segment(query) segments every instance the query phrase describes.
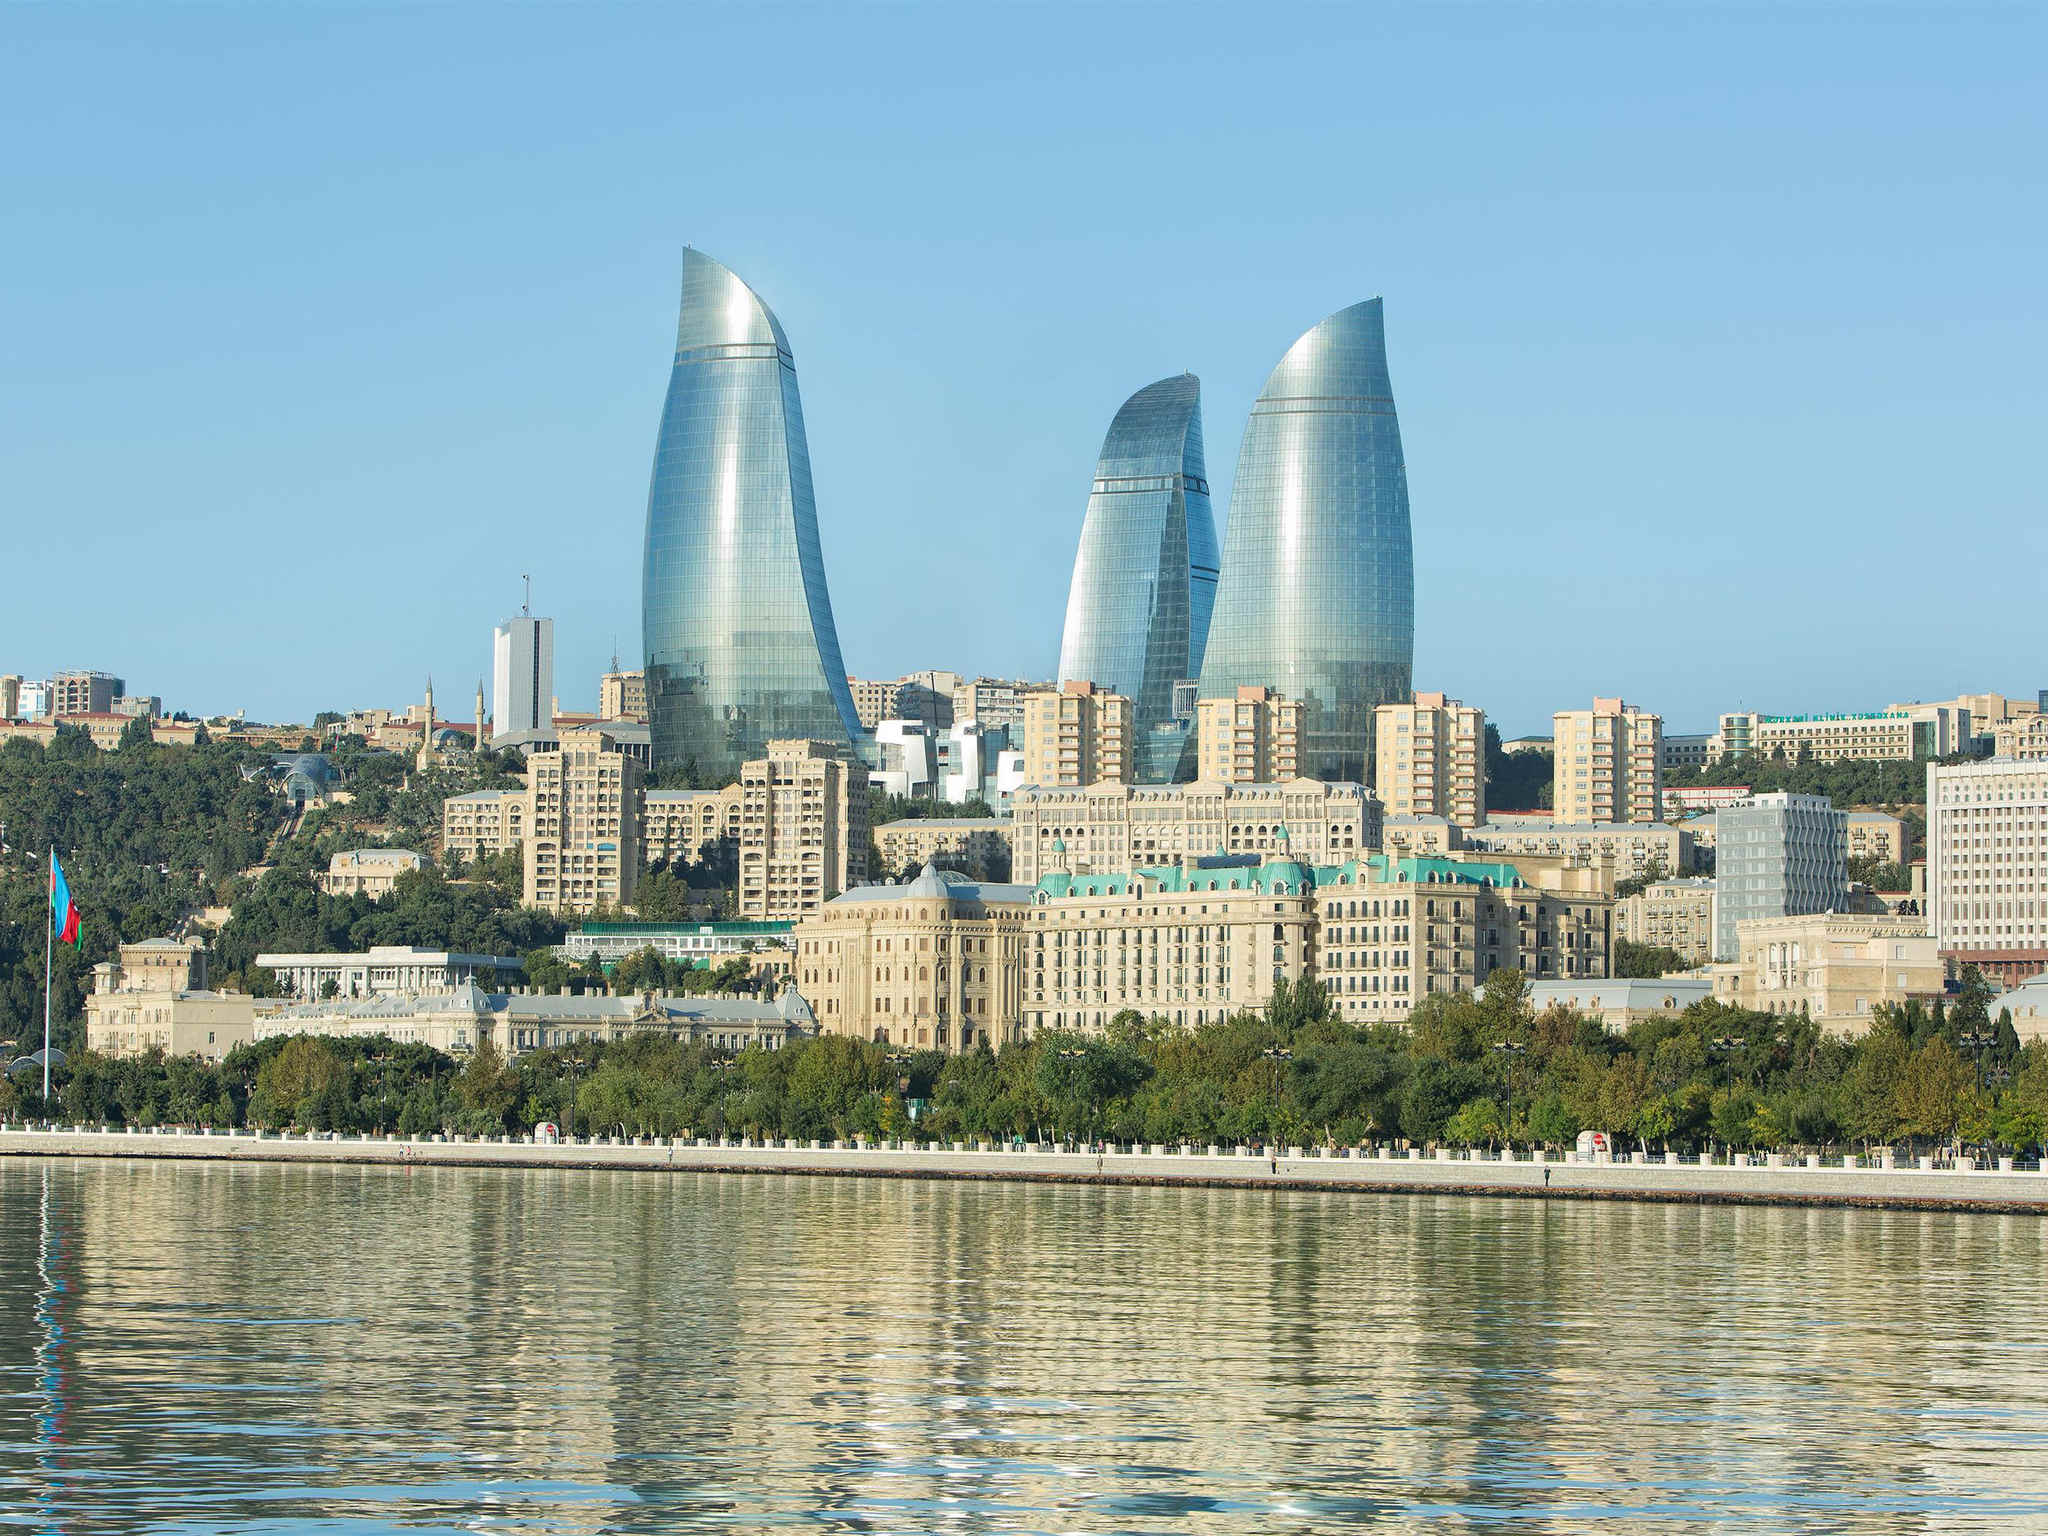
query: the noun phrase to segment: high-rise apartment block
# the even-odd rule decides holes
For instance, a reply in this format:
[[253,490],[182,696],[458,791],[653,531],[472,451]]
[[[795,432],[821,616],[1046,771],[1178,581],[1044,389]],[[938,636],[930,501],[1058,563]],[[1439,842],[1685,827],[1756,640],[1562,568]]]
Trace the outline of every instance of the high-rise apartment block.
[[956,724],[971,722],[978,723],[986,730],[1004,729],[1008,731],[1011,745],[1021,743],[1026,699],[1035,693],[1052,690],[1052,683],[983,678],[962,682],[952,691],[953,717]]
[[645,723],[648,718],[644,670],[620,670],[615,668],[601,677],[599,700],[599,714],[602,719]]
[[69,671],[56,674],[50,681],[49,713],[56,717],[77,714],[110,714],[114,712],[116,701],[128,692],[125,681],[109,674],[95,671]]
[[740,777],[739,916],[744,920],[796,919],[817,912],[827,900],[867,879],[869,846],[868,777],[865,766],[842,755],[836,741],[780,740],[768,743],[768,757],[743,763]]
[[1376,785],[1387,815],[1436,815],[1463,827],[1478,827],[1486,821],[1485,762],[1485,719],[1483,711],[1437,692],[1415,692],[1411,702],[1383,704],[1375,711]]
[[1215,783],[1279,783],[1302,776],[1301,753],[1305,738],[1307,707],[1302,701],[1286,699],[1267,686],[1239,686],[1233,698],[1199,699],[1196,705],[1197,780]]
[[1825,797],[1782,793],[1756,795],[1716,812],[1716,876],[1715,959],[1732,962],[1739,954],[1738,924],[1757,919],[1843,911],[1848,895],[1846,818]]
[[1620,698],[1595,698],[1591,710],[1561,711],[1554,714],[1554,816],[1559,823],[1659,822],[1662,818],[1661,717],[1629,707]]
[[522,613],[495,627],[493,637],[493,738],[503,743],[553,732],[553,620]]
[[491,789],[450,796],[443,803],[442,845],[445,853],[470,861],[520,846],[524,841],[529,797],[525,790]]
[[1950,964],[1970,964],[2014,986],[2048,968],[2048,761],[1991,760],[1946,766],[1930,764],[1927,769],[1926,853],[1928,909],[1941,956]]
[[1059,690],[1030,694],[1024,699],[1023,744],[1025,782],[1043,787],[1077,787],[1100,783],[1130,783],[1134,774],[1133,701],[1127,696],[1102,690],[1090,681],[1066,681]]
[[584,914],[630,906],[642,863],[640,839],[644,813],[644,771],[638,760],[620,751],[612,734],[593,727],[562,731],[555,747],[528,755],[528,822],[524,848],[524,898],[527,905],[557,912]]

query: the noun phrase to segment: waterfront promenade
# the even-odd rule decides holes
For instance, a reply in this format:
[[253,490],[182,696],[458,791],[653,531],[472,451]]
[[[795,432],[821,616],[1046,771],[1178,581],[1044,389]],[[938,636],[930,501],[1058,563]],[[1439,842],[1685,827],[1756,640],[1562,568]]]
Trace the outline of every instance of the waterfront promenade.
[[0,1156],[36,1156],[697,1172],[1111,1184],[1270,1187],[1367,1193],[1449,1193],[1495,1196],[2017,1211],[2048,1215],[2048,1173],[2004,1159],[1994,1166],[1933,1166],[1932,1160],[1759,1156],[1707,1161],[1644,1153],[1613,1160],[1560,1155],[1291,1148],[1272,1153],[1224,1148],[1113,1147],[1102,1150],[1047,1145],[766,1143],[736,1139],[596,1138],[555,1145],[508,1139],[427,1138],[11,1126],[0,1128]]

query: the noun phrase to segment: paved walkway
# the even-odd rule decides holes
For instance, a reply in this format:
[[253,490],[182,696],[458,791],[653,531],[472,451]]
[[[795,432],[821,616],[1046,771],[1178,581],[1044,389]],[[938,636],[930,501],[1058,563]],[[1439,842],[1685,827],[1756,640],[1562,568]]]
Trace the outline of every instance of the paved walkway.
[[1312,1155],[1304,1149],[1249,1155],[1223,1149],[1090,1151],[1037,1148],[997,1150],[718,1144],[657,1140],[541,1145],[524,1142],[326,1137],[0,1129],[0,1156],[135,1157],[240,1161],[607,1169],[1207,1186],[1259,1186],[1380,1193],[1419,1192],[1501,1196],[2019,1211],[2048,1215],[2048,1174],[2031,1170],[1845,1166],[1840,1158],[1816,1168],[1795,1157],[1770,1167],[1760,1155],[1751,1166],[1550,1160],[1393,1154]]

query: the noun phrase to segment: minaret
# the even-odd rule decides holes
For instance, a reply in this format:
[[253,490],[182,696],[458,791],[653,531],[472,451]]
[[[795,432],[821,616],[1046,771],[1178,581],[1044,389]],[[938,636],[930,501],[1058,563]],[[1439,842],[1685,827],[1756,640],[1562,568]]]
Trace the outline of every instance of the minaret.
[[435,760],[433,741],[436,726],[433,687],[430,675],[427,680],[424,703],[425,719],[421,744],[416,761],[416,768],[420,771],[425,771],[433,765]]
[[475,729],[473,744],[475,750],[481,751],[486,743],[486,714],[484,684],[479,678],[475,700]]

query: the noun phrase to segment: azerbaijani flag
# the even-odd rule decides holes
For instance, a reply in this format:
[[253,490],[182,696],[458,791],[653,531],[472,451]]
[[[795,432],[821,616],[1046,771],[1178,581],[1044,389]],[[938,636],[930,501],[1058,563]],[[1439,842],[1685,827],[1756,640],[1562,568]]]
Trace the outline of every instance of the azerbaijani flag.
[[50,902],[56,939],[77,946],[81,944],[81,917],[79,909],[69,890],[68,884],[53,848],[51,856]]

